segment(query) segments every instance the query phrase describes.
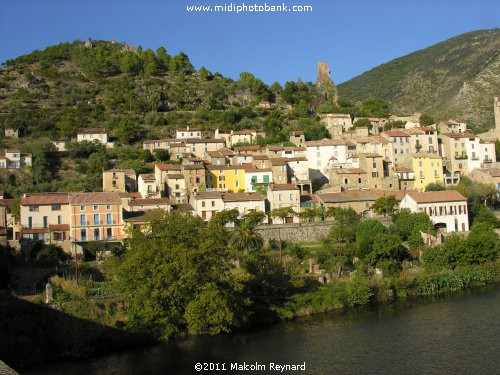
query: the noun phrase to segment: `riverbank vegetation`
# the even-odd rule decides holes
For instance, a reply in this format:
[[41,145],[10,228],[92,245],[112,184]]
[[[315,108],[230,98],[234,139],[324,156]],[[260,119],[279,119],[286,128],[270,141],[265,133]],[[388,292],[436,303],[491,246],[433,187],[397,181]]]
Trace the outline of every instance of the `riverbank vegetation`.
[[[266,242],[259,236],[252,214],[238,221],[236,212],[225,211],[208,222],[186,214],[159,212],[151,216],[147,228],[133,229],[123,251],[109,257],[101,266],[105,282],[77,283],[71,280],[54,279],[55,300],[65,306],[69,302],[77,308],[61,307],[69,313],[80,315],[91,308],[92,319],[134,332],[147,333],[161,339],[181,334],[217,334],[310,314],[415,296],[437,295],[498,281],[499,239],[490,216],[483,213],[477,216],[468,237],[452,233],[439,245],[424,243],[421,233],[432,232],[430,218],[424,214],[403,210],[391,215],[391,223],[361,219],[353,210],[337,208],[327,214],[334,219],[329,235],[322,242],[307,246],[274,240]],[[95,304],[95,299],[103,296],[108,301]],[[226,226],[227,222],[236,223],[233,230]],[[85,308],[81,307],[88,300],[94,300]]]
[[[122,251],[112,251],[104,262],[75,263],[50,278],[53,301],[49,305],[58,312],[57,320],[70,326],[63,331],[85,329],[83,322],[91,324],[93,341],[104,335],[109,345],[102,351],[123,348],[116,340],[122,337],[132,346],[135,337],[161,339],[188,334],[217,334],[258,327],[279,321],[312,314],[412,297],[446,294],[467,288],[499,282],[499,239],[493,228],[499,223],[481,208],[477,214],[468,236],[453,234],[447,236],[442,244],[429,244],[417,239],[416,233],[430,231],[429,218],[423,213],[415,214],[405,210],[390,214],[390,221],[363,220],[351,209],[336,208],[327,213],[333,220],[329,235],[321,242],[297,244],[278,240],[263,241],[258,232],[254,214],[238,220],[236,211],[225,211],[208,221],[179,212],[168,213],[160,211],[152,214],[146,227],[132,230]],[[77,358],[97,354],[72,341],[73,348],[69,351],[62,351],[59,357]],[[3,319],[3,326],[11,336],[26,339],[30,334],[17,323]],[[38,326],[39,334],[51,342],[59,329]],[[8,273],[17,272],[4,252],[0,268]],[[38,314],[51,310],[41,306],[29,320],[26,326],[34,326]],[[31,300],[36,305],[44,305],[46,293]],[[9,279],[3,275],[2,286],[8,285]],[[88,342],[83,330],[77,336]],[[69,341],[64,336],[60,341],[64,347]],[[229,222],[235,223],[234,228],[226,227]],[[132,335],[119,336],[116,331]]]

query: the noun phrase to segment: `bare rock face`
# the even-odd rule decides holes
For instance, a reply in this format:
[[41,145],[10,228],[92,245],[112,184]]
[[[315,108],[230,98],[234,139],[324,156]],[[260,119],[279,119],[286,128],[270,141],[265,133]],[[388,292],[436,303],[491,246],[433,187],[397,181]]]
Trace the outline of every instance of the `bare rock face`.
[[330,76],[330,71],[328,63],[318,62],[318,75],[317,79],[316,86],[318,90],[323,96],[325,102],[330,102],[334,104],[334,105],[338,105],[338,94],[337,89],[332,80]]

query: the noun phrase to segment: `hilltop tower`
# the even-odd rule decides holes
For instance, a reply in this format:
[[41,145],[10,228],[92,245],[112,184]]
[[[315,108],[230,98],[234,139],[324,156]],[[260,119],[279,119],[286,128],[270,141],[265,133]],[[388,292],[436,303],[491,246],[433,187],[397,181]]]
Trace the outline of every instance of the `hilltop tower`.
[[330,76],[330,71],[328,63],[318,62],[318,74],[317,79],[316,86],[319,92],[323,94],[325,101],[331,101],[334,105],[338,105],[338,94],[337,89],[332,80]]

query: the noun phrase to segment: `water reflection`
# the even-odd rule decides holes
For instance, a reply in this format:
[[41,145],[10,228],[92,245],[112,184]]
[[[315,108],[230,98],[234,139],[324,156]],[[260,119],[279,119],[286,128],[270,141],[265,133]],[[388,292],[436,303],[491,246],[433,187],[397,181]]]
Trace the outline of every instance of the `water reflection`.
[[[500,288],[463,292],[446,298],[409,300],[381,306],[320,315],[313,317],[279,324],[254,332],[215,337],[203,337],[179,339],[174,342],[94,359],[86,362],[61,363],[24,371],[23,374],[73,374],[77,375],[126,374],[195,374],[194,365],[199,362],[225,363],[228,371],[219,373],[239,373],[228,369],[230,363],[258,363],[267,365],[271,362],[285,364],[306,363],[306,374],[489,374],[498,373],[499,363],[497,349],[500,337],[498,318],[500,311]],[[239,372],[261,374],[265,372]]]

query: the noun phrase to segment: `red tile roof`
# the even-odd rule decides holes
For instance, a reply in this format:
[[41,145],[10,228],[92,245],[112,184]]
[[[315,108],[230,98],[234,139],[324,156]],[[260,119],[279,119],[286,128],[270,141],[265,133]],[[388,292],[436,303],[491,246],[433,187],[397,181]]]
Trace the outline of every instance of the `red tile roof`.
[[59,204],[63,205],[65,204],[69,204],[69,200],[68,193],[42,193],[40,194],[30,194],[25,196],[27,197],[22,197],[20,204],[24,206],[33,205],[46,205]]
[[342,145],[346,145],[346,141],[339,139],[330,139],[324,138],[326,139],[315,141],[307,141],[305,142],[307,147],[320,146],[327,146]]
[[72,205],[98,204],[121,204],[121,200],[119,194],[116,192],[90,192],[88,193],[69,193],[69,203]]
[[392,130],[390,131],[386,131],[382,133],[390,137],[409,137],[410,135],[410,134],[404,131],[400,130]]
[[463,201],[467,201],[467,199],[463,196],[456,190],[449,190],[445,191],[425,192],[409,192],[406,194],[418,203],[433,203]]
[[130,201],[129,205],[132,206],[138,206],[159,205],[170,205],[171,203],[169,199],[165,198],[154,198],[150,199],[135,199],[131,201]]
[[299,190],[299,189],[296,185],[292,184],[271,184],[269,186],[272,191],[291,190]]
[[181,170],[181,166],[176,164],[156,164],[155,167],[162,171],[177,170]]

